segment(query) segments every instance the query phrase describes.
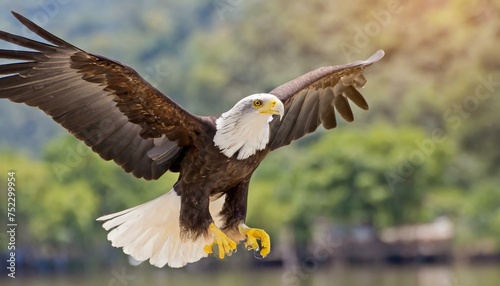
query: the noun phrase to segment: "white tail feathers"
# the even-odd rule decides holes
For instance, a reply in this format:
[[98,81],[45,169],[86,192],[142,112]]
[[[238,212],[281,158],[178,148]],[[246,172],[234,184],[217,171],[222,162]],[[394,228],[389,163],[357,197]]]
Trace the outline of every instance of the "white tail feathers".
[[[213,237],[201,236],[195,240],[189,239],[182,239],[180,235],[179,217],[180,213],[180,196],[173,190],[153,200],[138,206],[116,213],[100,217],[97,221],[104,221],[103,228],[110,232],[107,237],[114,247],[123,247],[123,251],[139,261],[143,261],[149,259],[151,264],[158,267],[162,267],[167,264],[171,267],[182,267],[189,263],[195,262],[208,255],[204,251],[204,246],[213,242]],[[221,211],[225,199],[223,195],[210,203],[210,212],[217,226],[221,227],[219,212]]]

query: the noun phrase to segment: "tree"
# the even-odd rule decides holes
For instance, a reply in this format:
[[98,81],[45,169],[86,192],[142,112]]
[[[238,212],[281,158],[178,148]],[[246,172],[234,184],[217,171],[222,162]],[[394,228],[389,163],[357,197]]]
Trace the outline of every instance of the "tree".
[[251,202],[250,219],[274,227],[281,224],[294,224],[302,227],[310,223],[316,216],[326,216],[338,222],[352,224],[371,224],[377,227],[384,227],[393,225],[426,221],[433,217],[426,210],[425,204],[427,195],[436,188],[452,185],[453,181],[446,180],[448,168],[453,164],[453,157],[456,146],[453,141],[433,142],[423,130],[412,128],[396,128],[388,124],[377,124],[364,129],[348,127],[338,129],[326,134],[317,141],[307,146],[296,147],[280,153],[272,159],[264,162],[265,166],[258,170],[250,192]]

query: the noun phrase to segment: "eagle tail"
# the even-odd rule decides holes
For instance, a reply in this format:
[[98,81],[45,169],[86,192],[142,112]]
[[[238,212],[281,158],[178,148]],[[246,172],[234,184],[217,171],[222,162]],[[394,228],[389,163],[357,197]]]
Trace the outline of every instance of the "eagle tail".
[[[104,221],[103,228],[109,231],[107,238],[111,241],[113,247],[122,247],[124,252],[139,261],[149,260],[152,265],[162,267],[167,264],[171,267],[182,267],[189,263],[195,262],[208,255],[204,252],[204,246],[213,242],[213,238],[201,236],[195,240],[181,237],[179,221],[180,207],[180,196],[172,189],[171,191],[155,199],[135,207],[116,213],[100,217],[97,221]],[[210,203],[210,211],[216,225],[220,225],[220,218],[219,214],[224,202],[224,196]]]

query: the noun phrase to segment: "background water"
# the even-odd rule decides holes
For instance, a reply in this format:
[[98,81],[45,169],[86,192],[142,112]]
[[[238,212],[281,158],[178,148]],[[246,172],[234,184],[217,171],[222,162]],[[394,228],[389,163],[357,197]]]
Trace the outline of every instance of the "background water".
[[278,268],[246,271],[245,269],[238,269],[211,271],[191,271],[184,269],[155,269],[148,266],[132,267],[126,266],[100,271],[96,273],[85,275],[26,276],[20,275],[15,279],[3,277],[0,280],[0,285],[37,285],[44,286],[75,285],[181,285],[185,286],[196,285],[217,285],[222,286],[239,285],[243,286],[266,285],[300,285],[329,286],[333,285],[352,286],[370,286],[374,285],[395,286],[478,286],[498,285],[500,278],[500,264],[490,264],[472,265],[462,264],[460,265],[436,265],[414,266],[377,266],[347,267],[337,266],[319,269],[314,268],[291,271],[284,271]]

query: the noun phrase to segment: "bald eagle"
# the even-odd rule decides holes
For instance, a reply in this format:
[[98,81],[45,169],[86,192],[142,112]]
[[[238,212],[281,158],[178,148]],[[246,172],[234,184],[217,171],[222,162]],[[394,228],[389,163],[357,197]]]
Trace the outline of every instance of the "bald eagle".
[[48,42],[44,43],[9,33],[0,30],[0,39],[28,49],[24,50],[0,50],[0,58],[15,61],[0,66],[0,97],[39,108],[106,160],[111,160],[138,178],[155,181],[167,171],[179,173],[178,180],[169,192],[151,201],[123,211],[98,218],[109,233],[108,238],[114,247],[121,247],[125,253],[140,261],[149,260],[152,265],[178,267],[194,262],[213,253],[216,245],[217,255],[221,259],[235,251],[239,242],[264,257],[269,254],[271,248],[269,235],[262,229],[248,227],[245,223],[249,182],[254,171],[268,153],[316,130],[320,124],[328,130],[337,126],[335,110],[348,122],[354,121],[348,99],[362,109],[367,110],[368,104],[358,90],[366,83],[362,70],[383,57],[384,53],[381,49],[366,60],[342,65],[322,67],[300,76],[266,93],[253,94],[240,100],[229,111],[213,116],[197,116],[187,111],[147,82],[133,69],[116,61],[84,51],[53,35],[19,14],[12,12],[17,19],[30,30]]

